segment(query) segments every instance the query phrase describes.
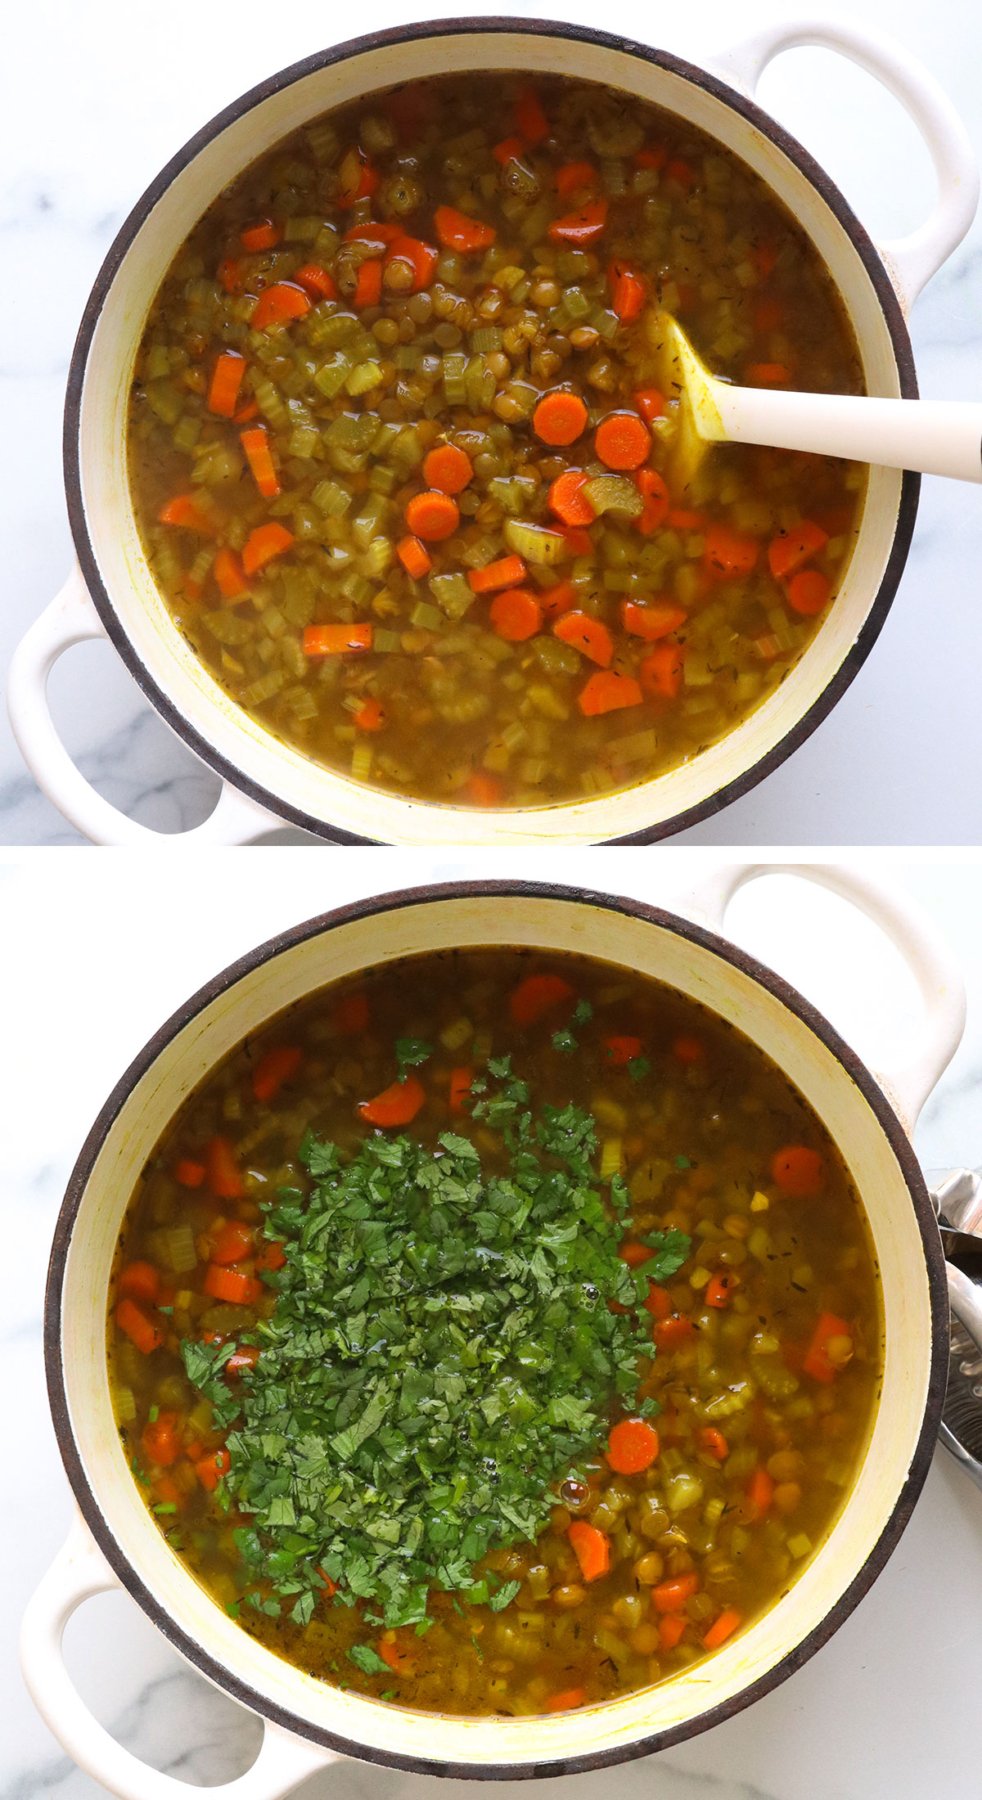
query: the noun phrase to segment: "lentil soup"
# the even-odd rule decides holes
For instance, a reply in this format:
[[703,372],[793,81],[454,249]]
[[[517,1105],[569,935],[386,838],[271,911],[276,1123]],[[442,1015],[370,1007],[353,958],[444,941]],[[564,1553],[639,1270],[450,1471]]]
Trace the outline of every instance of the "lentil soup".
[[248,1039],[187,1100],[150,1159],[125,1217],[109,1291],[108,1356],[118,1428],[136,1480],[168,1543],[220,1605],[271,1649],[323,1680],[420,1709],[519,1716],[580,1707],[668,1679],[720,1648],[784,1595],[833,1524],[864,1451],[882,1365],[878,1280],[861,1207],[830,1138],[787,1079],[736,1031],[671,990],[619,967],[570,956],[485,949],[416,957],[315,994]]
[[679,118],[594,83],[489,72],[410,83],[324,115],[265,155],[219,196],[173,263],[153,303],[136,360],[129,425],[131,490],[153,574],[182,632],[226,692],[275,734],[317,762],[384,790],[464,807],[533,808],[620,790],[683,764],[736,727],[781,683],[833,604],[855,538],[866,470],[835,459],[718,445],[683,489],[672,472],[679,397],[664,392],[657,310],[675,313],[714,372],[744,383],[861,392],[858,354],[836,293],[808,238],[744,163]]

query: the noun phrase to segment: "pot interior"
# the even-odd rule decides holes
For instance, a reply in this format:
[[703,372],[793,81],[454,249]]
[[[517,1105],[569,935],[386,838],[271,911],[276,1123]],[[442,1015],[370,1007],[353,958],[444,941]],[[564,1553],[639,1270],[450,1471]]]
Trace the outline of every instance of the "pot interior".
[[876,395],[901,393],[896,350],[873,272],[884,294],[890,285],[873,252],[865,263],[843,202],[827,184],[841,217],[794,159],[730,102],[698,82],[698,71],[660,63],[601,39],[480,28],[360,44],[298,71],[236,106],[175,159],[143,199],[123,235],[132,238],[98,311],[98,288],[81,393],[78,441],[82,517],[74,522],[88,575],[99,574],[112,607],[96,592],[119,647],[174,725],[212,762],[300,824],[328,824],[358,836],[394,843],[491,843],[592,842],[653,828],[703,805],[772,753],[822,696],[854,651],[886,572],[897,531],[903,476],[887,469],[872,470],[860,536],[838,597],[806,653],[779,688],[728,736],[685,766],[623,792],[542,809],[499,813],[471,811],[381,793],[318,766],[275,738],[227,697],[184,639],[157,590],[140,542],[128,486],[125,442],[131,371],[152,297],[183,240],[220,190],[275,142],[325,110],[410,77],[484,68],[556,72],[609,84],[685,117],[751,166],[807,230],[837,285],[859,345],[866,389]]
[[[83,1183],[63,1269],[60,1341],[50,1340],[52,1391],[64,1390],[68,1419],[57,1418],[64,1446],[72,1438],[82,1466],[70,1468],[89,1522],[147,1611],[203,1670],[249,1705],[321,1739],[386,1763],[473,1773],[531,1773],[611,1759],[697,1730],[779,1679],[834,1629],[878,1572],[909,1512],[924,1473],[941,1397],[932,1386],[932,1296],[921,1230],[898,1152],[889,1139],[897,1124],[864,1071],[859,1081],[829,1044],[741,959],[731,962],[672,916],[553,892],[422,892],[306,927],[190,1004],[163,1031],[112,1102],[73,1183]],[[711,1660],[661,1685],[582,1712],[532,1719],[436,1718],[333,1689],[279,1659],[234,1624],[176,1559],[143,1503],[119,1442],[109,1393],[103,1320],[109,1271],[121,1218],[142,1165],[177,1108],[214,1065],[247,1034],[297,999],[342,976],[423,950],[496,943],[584,953],[659,978],[733,1023],[787,1073],[835,1139],[866,1208],[881,1275],[886,1335],[885,1369],[870,1439],[847,1503],[812,1561],[777,1606]]]

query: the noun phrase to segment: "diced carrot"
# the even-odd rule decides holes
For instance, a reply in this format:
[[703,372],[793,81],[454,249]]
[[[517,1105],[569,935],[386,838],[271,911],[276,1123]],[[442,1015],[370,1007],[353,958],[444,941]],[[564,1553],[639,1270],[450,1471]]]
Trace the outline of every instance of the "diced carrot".
[[246,541],[242,553],[242,564],[246,575],[251,576],[271,560],[289,550],[295,540],[293,534],[277,520],[271,520],[253,529]]
[[665,167],[665,177],[688,192],[694,185],[697,178],[695,170],[689,162],[681,158],[675,158],[668,161]]
[[434,490],[429,490],[411,497],[405,508],[405,518],[410,531],[425,542],[437,542],[451,536],[459,523],[459,509],[455,500],[450,496]]
[[747,1485],[747,1495],[752,1511],[752,1520],[759,1520],[765,1517],[770,1507],[774,1490],[774,1480],[764,1466],[758,1465],[754,1470]]
[[374,628],[372,622],[356,622],[347,623],[330,623],[308,626],[303,629],[302,646],[305,656],[341,655],[359,653],[371,650],[373,642]]
[[627,599],[621,605],[621,618],[624,629],[629,633],[650,642],[660,639],[675,631],[687,621],[686,610],[671,601],[657,600],[643,603]]
[[720,1647],[729,1638],[742,1622],[742,1615],[733,1608],[725,1608],[719,1615],[702,1637],[701,1642],[706,1649],[713,1650]]
[[264,498],[274,498],[280,493],[281,489],[269,446],[268,433],[263,425],[247,427],[239,432],[240,441],[258,490]]
[[578,596],[576,587],[569,580],[556,584],[547,590],[541,591],[538,597],[544,619],[551,622],[575,607]]
[[287,1259],[285,1249],[281,1242],[274,1240],[268,1240],[262,1246],[255,1259],[255,1266],[257,1271],[277,1271],[285,1266]]
[[649,1282],[648,1294],[643,1304],[646,1311],[657,1321],[664,1321],[672,1315],[672,1300],[668,1290],[656,1283]]
[[174,1178],[181,1185],[190,1189],[195,1189],[201,1186],[204,1182],[206,1171],[204,1164],[195,1160],[184,1158],[178,1161],[174,1169]]
[[470,571],[467,578],[472,590],[478,595],[517,585],[523,580],[527,572],[526,564],[522,558],[516,555],[508,555],[486,565],[482,568]]
[[609,668],[613,657],[613,639],[610,631],[603,621],[596,619],[579,609],[563,613],[552,627],[555,636],[604,669]]
[[238,407],[233,417],[233,422],[239,425],[246,424],[258,417],[259,409],[257,404],[253,399]]
[[225,1136],[216,1135],[210,1140],[205,1153],[207,1180],[212,1193],[219,1199],[241,1199],[245,1191],[242,1176],[231,1144]]
[[618,1257],[630,1267],[636,1268],[651,1260],[654,1253],[650,1247],[636,1240],[628,1240],[621,1243],[618,1249]]
[[348,150],[342,159],[339,169],[340,186],[338,196],[338,204],[345,209],[350,209],[358,200],[369,197],[377,191],[380,181],[379,173],[363,150],[357,146]]
[[[255,1367],[260,1357],[260,1351],[257,1346],[249,1345],[244,1345],[232,1354],[224,1364],[222,1372],[226,1377],[237,1379],[247,1370]],[[259,1258],[256,1266],[260,1266]],[[190,1455],[190,1445],[187,1451]]]
[[748,364],[744,372],[746,381],[749,385],[762,386],[777,386],[791,381],[791,371],[785,364],[773,361],[771,362],[756,362]]
[[559,1006],[573,999],[574,991],[570,984],[562,977],[552,973],[546,972],[525,977],[512,992],[509,999],[509,1009],[512,1022],[522,1028],[536,1023]]
[[141,1354],[148,1355],[158,1348],[163,1341],[163,1332],[156,1324],[152,1322],[138,1305],[130,1298],[124,1298],[118,1304],[115,1311],[115,1320],[120,1329]]
[[699,1062],[705,1057],[705,1046],[703,1040],[697,1037],[685,1034],[679,1034],[673,1040],[671,1046],[671,1053],[678,1061],[686,1065],[691,1065]]
[[642,311],[646,296],[645,284],[639,273],[621,260],[615,259],[608,267],[608,280],[611,296],[611,307],[622,324],[634,323]]
[[383,273],[382,262],[376,259],[367,259],[359,264],[356,277],[356,282],[352,302],[355,307],[360,309],[377,306],[381,302]]
[[548,491],[548,503],[550,508],[565,525],[584,526],[594,523],[597,515],[582,491],[589,478],[585,471],[578,469],[568,469],[553,481]]
[[577,209],[555,220],[549,225],[547,234],[551,241],[571,244],[575,247],[586,247],[593,243],[602,235],[607,222],[608,204],[605,197],[589,201]]
[[264,289],[260,295],[249,322],[251,330],[262,330],[274,325],[284,324],[304,317],[311,307],[311,300],[303,288],[292,282],[278,282]]
[[650,386],[636,390],[633,395],[634,404],[638,412],[646,423],[650,424],[655,419],[664,416],[666,411],[666,402],[665,397],[659,389]]
[[378,256],[398,241],[402,233],[401,228],[393,223],[373,221],[350,227],[344,234],[344,243],[353,242],[371,245]]
[[521,588],[510,588],[500,592],[494,597],[489,610],[490,623],[498,636],[509,642],[523,642],[538,632],[543,622],[542,608],[532,591]]
[[303,1060],[303,1050],[297,1045],[278,1045],[270,1048],[263,1056],[252,1074],[252,1090],[257,1102],[267,1103],[277,1095],[283,1085],[291,1080],[297,1073]]
[[438,240],[443,247],[464,254],[474,254],[482,252],[495,242],[496,232],[493,226],[473,218],[456,209],[446,205],[440,205],[435,210],[434,223]]
[[805,519],[773,539],[768,548],[768,563],[772,574],[776,580],[785,581],[815,555],[823,549],[828,541],[828,535],[816,522]]
[[644,503],[641,513],[633,519],[634,527],[646,536],[662,526],[668,518],[670,503],[669,492],[663,478],[657,471],[642,467],[635,472],[635,481]]
[[503,797],[503,785],[497,778],[483,770],[474,770],[469,777],[464,790],[469,801],[476,806],[487,807],[496,807],[501,804]]
[[181,494],[174,497],[161,508],[158,514],[159,522],[169,525],[193,530],[200,535],[215,536],[215,525],[201,506],[197,497],[192,494]]
[[173,1411],[163,1411],[153,1420],[146,1424],[141,1435],[141,1443],[147,1457],[159,1467],[171,1467],[181,1452],[178,1430],[178,1414]]
[[217,279],[226,293],[236,293],[241,292],[244,282],[244,273],[241,259],[229,257],[224,259],[219,263],[216,273]]
[[272,248],[280,241],[281,235],[280,230],[273,221],[267,218],[258,221],[242,230],[240,234],[240,240],[244,249],[252,254]]
[[194,1465],[196,1475],[199,1482],[207,1491],[212,1492],[217,1488],[219,1480],[229,1471],[231,1459],[227,1450],[220,1449],[196,1461]]
[[492,147],[492,154],[495,160],[503,166],[511,161],[520,159],[526,147],[524,141],[516,135],[507,138],[500,141]]
[[659,171],[664,167],[667,160],[667,149],[663,146],[651,146],[642,148],[633,155],[632,162],[635,168]]
[[524,85],[516,96],[514,113],[517,130],[526,144],[533,146],[541,142],[549,135],[550,127],[539,97],[535,89],[530,85]]
[[212,569],[213,574],[223,600],[227,602],[235,601],[248,593],[248,586],[239,556],[228,547],[222,547],[216,554]]
[[582,713],[587,717],[598,716],[616,710],[629,708],[641,704],[643,697],[639,683],[632,677],[609,670],[600,670],[591,676],[578,696],[577,702]]
[[203,1293],[214,1299],[232,1304],[252,1305],[261,1297],[263,1290],[261,1283],[242,1270],[209,1263],[202,1284]]
[[652,1605],[657,1612],[663,1614],[682,1612],[687,1602],[699,1590],[700,1582],[698,1575],[694,1570],[668,1578],[655,1586],[651,1590]]
[[153,1264],[143,1259],[129,1264],[122,1269],[117,1284],[118,1294],[153,1305],[159,1298],[161,1281],[159,1272]]
[[411,1675],[415,1669],[415,1660],[409,1653],[407,1649],[396,1641],[394,1633],[387,1633],[378,1642],[378,1653],[395,1675],[402,1676]]
[[562,201],[570,201],[600,192],[602,188],[601,178],[596,166],[585,160],[565,163],[557,170],[554,179],[554,186]]
[[569,557],[590,556],[593,552],[593,543],[588,530],[584,527],[572,526],[564,526],[563,535],[566,541]]
[[367,1123],[381,1127],[392,1127],[405,1125],[412,1121],[425,1103],[425,1092],[419,1079],[410,1073],[403,1080],[395,1082],[372,1099],[359,1103],[358,1110]]
[[336,1005],[334,1011],[334,1023],[338,1030],[346,1035],[359,1035],[367,1029],[370,1021],[370,1009],[368,997],[364,990],[354,990],[342,996]]
[[337,286],[331,273],[319,264],[309,263],[303,265],[294,272],[293,280],[300,286],[314,299],[337,299]]
[[760,547],[755,539],[721,524],[713,524],[707,527],[705,537],[704,561],[711,573],[722,579],[729,579],[748,575],[756,565]]
[[789,606],[801,616],[815,616],[825,608],[831,596],[832,588],[830,580],[822,571],[813,569],[802,569],[792,576],[787,584],[786,595]]
[[658,1628],[659,1644],[662,1651],[667,1652],[677,1647],[687,1627],[687,1619],[683,1613],[664,1613],[659,1620]]
[[594,440],[597,455],[607,468],[617,471],[634,471],[643,464],[651,449],[651,434],[638,414],[625,410],[609,413],[597,428]]
[[399,235],[392,243],[385,257],[385,267],[390,266],[394,261],[408,262],[413,271],[413,284],[411,292],[418,293],[428,287],[434,276],[439,259],[439,250],[423,240],[405,235]]
[[610,1553],[610,1540],[605,1532],[585,1520],[576,1519],[570,1524],[567,1531],[567,1536],[578,1562],[583,1580],[589,1582],[597,1579],[609,1572],[611,1562]]
[[674,700],[680,692],[684,674],[685,646],[665,643],[659,645],[643,659],[639,667],[638,676],[643,692],[654,698]]
[[663,1320],[657,1320],[653,1329],[653,1341],[659,1350],[668,1351],[675,1349],[687,1342],[695,1335],[695,1328],[692,1319],[685,1315],[675,1315]]
[[568,390],[557,390],[543,396],[536,406],[532,416],[532,427],[540,441],[554,447],[566,447],[573,443],[584,432],[588,419],[588,409],[580,396]]
[[360,730],[368,732],[375,732],[382,729],[385,723],[385,714],[381,703],[377,697],[368,695],[365,698],[359,708],[352,716],[355,727]]
[[623,1067],[640,1056],[642,1052],[642,1040],[635,1035],[605,1036],[602,1041],[605,1060],[616,1067]]
[[[852,1352],[852,1330],[847,1321],[830,1312],[821,1312],[802,1363],[803,1370],[813,1379],[826,1384],[831,1382],[850,1359]],[[835,1345],[836,1340],[842,1340],[845,1352],[839,1362],[830,1353],[830,1345]]]
[[659,1454],[659,1439],[657,1430],[645,1419],[631,1418],[617,1422],[611,1429],[608,1440],[607,1460],[615,1473],[629,1475],[641,1473],[655,1462]]
[[764,280],[773,272],[778,256],[777,246],[766,240],[753,246],[751,250],[751,257],[759,277]]
[[423,475],[430,488],[452,496],[464,490],[473,479],[474,469],[470,457],[461,449],[449,443],[435,446],[427,453],[423,463]]
[[586,1690],[582,1687],[573,1687],[552,1694],[545,1700],[545,1710],[550,1713],[556,1713],[579,1708],[586,1702]]
[[725,1461],[729,1454],[729,1447],[724,1435],[714,1426],[705,1426],[700,1429],[697,1436],[697,1442],[700,1449],[718,1462]]
[[407,535],[401,539],[397,546],[397,554],[403,566],[412,579],[417,580],[422,579],[432,568],[432,560],[421,540],[413,535]]
[[739,1277],[735,1272],[724,1270],[713,1274],[704,1291],[704,1299],[707,1305],[716,1309],[723,1309],[728,1305],[734,1291],[739,1285]]
[[243,1221],[226,1220],[211,1237],[209,1261],[222,1266],[231,1265],[245,1260],[251,1256],[254,1248],[253,1230]]
[[679,508],[670,508],[665,521],[669,528],[675,530],[699,530],[705,525],[705,514],[693,509]]
[[227,418],[232,418],[235,413],[240,386],[246,370],[246,361],[238,352],[226,351],[220,354],[215,361],[209,386],[207,405],[211,411]]
[[824,1189],[826,1172],[824,1159],[821,1153],[805,1145],[788,1145],[777,1151],[772,1157],[770,1165],[771,1178],[782,1192],[793,1198],[812,1198]]
[[451,1070],[449,1085],[449,1106],[452,1113],[459,1114],[465,1110],[465,1102],[470,1097],[474,1071],[470,1066],[461,1066]]

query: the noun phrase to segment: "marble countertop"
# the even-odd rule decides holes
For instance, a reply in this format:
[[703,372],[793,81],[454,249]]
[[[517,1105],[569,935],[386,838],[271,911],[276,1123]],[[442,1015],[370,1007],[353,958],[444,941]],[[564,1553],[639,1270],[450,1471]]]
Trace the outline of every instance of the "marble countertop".
[[[61,475],[60,426],[65,375],[77,321],[103,254],[132,203],[168,157],[204,120],[261,77],[340,36],[341,15],[301,1],[272,15],[258,0],[240,0],[233,14],[215,4],[174,0],[162,30],[158,13],[131,1],[38,0],[18,8],[4,45],[8,79],[0,128],[7,140],[0,217],[5,264],[24,273],[0,288],[0,412],[18,457],[7,459],[2,492],[0,670],[26,627],[59,588],[71,560]],[[982,616],[976,594],[982,537],[979,492],[953,483],[927,480],[910,561],[885,631],[854,685],[808,743],[752,793],[683,836],[686,843],[953,843],[982,841],[982,804],[976,787],[949,777],[978,759],[977,670],[982,659]],[[928,158],[899,107],[867,77],[824,51],[799,51],[766,73],[760,97],[824,162],[875,235],[905,232],[927,215],[933,190]],[[218,785],[143,700],[109,645],[86,645],[65,656],[50,682],[56,719],[85,772],[115,803],[161,831],[186,828],[209,813]],[[941,399],[982,394],[982,223],[918,302],[912,328],[923,394]],[[982,14],[957,0],[853,0],[850,20],[893,32],[940,80],[982,147],[977,73],[982,40]],[[697,58],[791,7],[749,0],[736,13],[722,0],[656,11],[635,0],[608,0],[602,24]],[[0,842],[36,845],[79,841],[27,775],[5,724],[0,725]],[[363,0],[349,24],[356,31],[469,9],[463,0]],[[588,0],[509,0],[514,14],[549,13],[589,24],[599,16]],[[472,14],[501,10],[497,0],[468,0]],[[39,128],[37,68],[44,68],[43,129]],[[33,305],[22,306],[26,280]]]
[[[65,1759],[24,1693],[16,1661],[15,1634],[22,1607],[65,1536],[72,1505],[49,1420],[41,1368],[41,1301],[48,1246],[67,1175],[90,1122],[112,1084],[155,1027],[205,978],[278,929],[377,888],[490,873],[576,881],[667,902],[717,860],[708,850],[594,852],[437,859],[423,853],[361,851],[320,865],[301,850],[254,850],[230,906],[228,855],[219,852],[155,867],[151,883],[142,857],[0,857],[0,904],[6,924],[1,1084],[12,1122],[0,1140],[8,1285],[0,1342],[7,1461],[0,1534],[0,1800],[94,1800],[100,1790]],[[568,1781],[581,1800],[636,1800],[653,1791],[666,1800],[969,1800],[982,1791],[978,1751],[978,1671],[982,1663],[982,1495],[939,1449],[913,1520],[880,1580],[835,1637],[803,1670],[745,1714],[655,1759]],[[200,1785],[228,1780],[247,1765],[259,1740],[256,1722],[186,1668],[129,1600],[118,1593],[82,1607],[66,1634],[69,1665],[88,1703],[122,1741],[154,1765]],[[871,926],[838,901],[808,889],[777,876],[740,893],[726,930],[804,989],[875,1067],[917,1036],[918,1016],[909,979]],[[916,1142],[926,1168],[982,1163],[982,872],[947,856],[915,869],[894,852],[883,873],[932,917],[962,961],[971,1002],[967,1036],[918,1127]],[[448,1800],[446,1785],[348,1761],[302,1789],[309,1800]],[[44,946],[44,996],[39,1000],[37,946]]]

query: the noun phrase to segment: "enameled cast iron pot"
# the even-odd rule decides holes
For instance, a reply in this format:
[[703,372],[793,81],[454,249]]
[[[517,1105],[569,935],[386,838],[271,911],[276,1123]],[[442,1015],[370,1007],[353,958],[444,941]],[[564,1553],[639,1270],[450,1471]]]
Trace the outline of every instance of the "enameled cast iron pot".
[[[72,1175],[54,1239],[45,1322],[47,1370],[56,1434],[81,1514],[71,1538],[29,1605],[21,1644],[27,1685],[55,1735],[81,1766],[123,1800],[188,1800],[185,1784],[149,1769],[111,1739],[76,1694],[60,1656],[63,1627],[82,1599],[122,1585],[191,1664],[265,1720],[264,1747],[250,1772],[215,1792],[232,1800],[272,1800],[339,1754],[432,1774],[511,1779],[574,1772],[639,1756],[690,1736],[729,1716],[775,1686],[826,1641],[866,1591],[900,1538],[924,1479],[938,1430],[947,1361],[948,1311],[939,1233],[907,1132],[962,1035],[964,996],[959,977],[922,926],[884,894],[843,870],[811,870],[882,924],[906,956],[921,987],[926,1014],[915,1063],[875,1079],[824,1019],[781,979],[694,919],[583,890],[506,882],[421,888],[350,906],[284,933],[213,979],[165,1024],[123,1076],[95,1123]],[[840,1516],[811,1563],[778,1605],[708,1661],[658,1687],[559,1717],[471,1720],[415,1712],[324,1685],[280,1659],[241,1630],[183,1567],[160,1533],[133,1480],[114,1422],[107,1379],[104,1320],[108,1277],[120,1221],[138,1173],[184,1097],[230,1049],[293,1001],[338,978],[418,951],[495,944],[577,951],[656,976],[733,1023],[786,1071],[838,1144],[867,1210],[882,1278],[886,1344],[884,1377],[868,1447]],[[690,914],[719,924],[732,891],[760,868],[731,869],[685,903]]]
[[[124,428],[134,358],[152,296],[183,240],[219,191],[267,148],[323,110],[412,77],[485,68],[557,72],[602,82],[656,103],[694,123],[754,169],[806,230],[840,293],[860,348],[866,388],[873,395],[914,397],[917,389],[905,314],[923,286],[962,238],[974,214],[979,181],[967,135],[938,86],[897,47],[840,23],[778,22],[701,69],[661,51],[590,29],[557,23],[481,18],[407,26],[332,48],[273,76],[222,112],[173,158],[137,204],[108,254],[84,313],[69,380],[64,439],[68,506],[80,566],[21,643],[11,671],[10,708],[15,734],[40,787],[77,829],[97,842],[173,842],[129,821],[91,788],[58,740],[45,701],[45,678],[60,654],[80,640],[109,636],[142,689],[176,733],[224,780],[222,797],[209,822],[186,835],[196,841],[243,842],[288,821],[334,842],[523,844],[652,841],[712,814],[775,768],[814,730],[855,676],[883,625],[910,546],[919,479],[884,469],[873,470],[858,542],[840,593],[803,658],[775,693],[737,729],[689,765],[621,793],[537,810],[492,813],[421,802],[373,790],[317,766],[265,730],[227,697],[182,636],[158,593],[140,543],[127,481]],[[934,161],[940,192],[930,221],[908,237],[877,248],[821,166],[752,100],[761,72],[777,53],[808,42],[849,56],[893,91],[917,123]]]

